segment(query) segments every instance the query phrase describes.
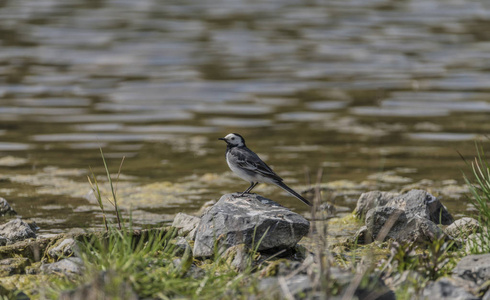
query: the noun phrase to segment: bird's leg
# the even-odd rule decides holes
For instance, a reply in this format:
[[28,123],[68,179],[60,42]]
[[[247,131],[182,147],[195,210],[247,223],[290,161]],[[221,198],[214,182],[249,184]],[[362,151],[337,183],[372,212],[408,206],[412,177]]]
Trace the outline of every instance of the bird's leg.
[[254,184],[250,186],[252,187],[249,187],[249,189],[247,189],[247,193],[250,193],[254,187],[258,184],[258,182],[254,182],[256,183],[252,183]]
[[241,193],[240,197],[241,197],[245,194],[249,193],[258,183],[259,182],[251,182],[251,184],[245,191]]

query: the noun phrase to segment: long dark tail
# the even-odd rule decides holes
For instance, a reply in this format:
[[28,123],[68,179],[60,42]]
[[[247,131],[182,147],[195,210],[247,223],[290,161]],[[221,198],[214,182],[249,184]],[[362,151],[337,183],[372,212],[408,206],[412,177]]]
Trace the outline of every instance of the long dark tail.
[[295,191],[289,187],[281,181],[277,182],[276,181],[276,185],[280,187],[301,201],[309,206],[312,206],[312,204],[307,200]]

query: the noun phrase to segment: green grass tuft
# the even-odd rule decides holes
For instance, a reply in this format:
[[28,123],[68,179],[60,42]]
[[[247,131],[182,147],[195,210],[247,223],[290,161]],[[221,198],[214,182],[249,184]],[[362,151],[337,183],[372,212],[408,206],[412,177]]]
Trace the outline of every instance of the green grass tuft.
[[490,252],[490,209],[488,205],[490,201],[490,166],[487,159],[482,145],[476,144],[477,157],[470,163],[465,160],[465,161],[470,168],[473,176],[471,178],[464,173],[464,179],[469,188],[471,195],[470,202],[477,212],[477,217],[481,227],[483,229],[481,234],[473,236],[475,237],[470,242],[469,251],[474,254],[481,253],[486,253]]
[[[117,199],[117,184],[120,176],[123,163],[124,163],[125,157],[123,156],[118,170],[115,188],[112,179],[102,148],[99,148],[103,162],[106,173],[107,179],[109,183],[111,190],[112,196],[112,200],[107,197],[107,201],[113,206],[119,230],[123,229],[122,228],[122,220],[119,209]],[[91,167],[90,169],[92,178],[87,175],[88,181],[97,200],[99,206],[102,212],[104,225],[107,231],[109,230],[103,201],[102,200],[102,194],[96,176]]]

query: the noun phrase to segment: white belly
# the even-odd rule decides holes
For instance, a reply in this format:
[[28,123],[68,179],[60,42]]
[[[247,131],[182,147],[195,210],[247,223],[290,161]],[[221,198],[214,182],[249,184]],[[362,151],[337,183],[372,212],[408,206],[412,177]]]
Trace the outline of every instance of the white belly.
[[229,154],[226,155],[226,160],[229,167],[232,171],[235,174],[244,180],[248,182],[272,183],[275,183],[273,179],[266,177],[265,177],[258,173],[253,173],[249,171],[245,171],[241,168],[236,166],[233,164],[231,164],[228,158]]

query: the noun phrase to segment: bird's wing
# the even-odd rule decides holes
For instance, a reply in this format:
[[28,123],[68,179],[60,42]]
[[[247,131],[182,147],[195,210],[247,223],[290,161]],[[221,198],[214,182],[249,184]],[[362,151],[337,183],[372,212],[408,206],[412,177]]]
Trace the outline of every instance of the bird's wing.
[[276,174],[268,165],[259,158],[259,156],[247,148],[236,147],[232,149],[232,154],[236,157],[236,161],[239,166],[249,171],[257,173],[263,176],[268,177],[280,181],[284,180]]

